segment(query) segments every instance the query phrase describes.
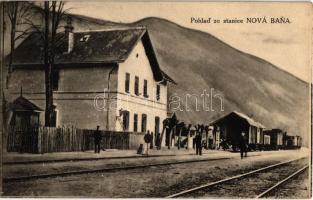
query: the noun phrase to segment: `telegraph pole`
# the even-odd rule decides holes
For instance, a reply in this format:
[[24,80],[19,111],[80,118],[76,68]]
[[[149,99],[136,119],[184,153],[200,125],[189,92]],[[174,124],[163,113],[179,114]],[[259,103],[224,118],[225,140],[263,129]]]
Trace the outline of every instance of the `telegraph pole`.
[[4,120],[3,116],[5,112],[4,107],[4,86],[3,88],[4,82],[4,76],[3,72],[4,66],[4,2],[0,2],[0,8],[1,12],[0,21],[0,37],[1,35],[0,44],[1,44],[0,51],[1,58],[0,63],[0,74],[1,78],[0,87],[1,106],[0,111],[1,109],[1,117],[0,115],[1,123],[1,133],[0,142],[1,146],[0,151],[0,175],[0,194],[2,197],[3,191],[2,192],[3,180],[2,182],[3,175],[3,170],[2,166],[3,160],[3,146],[4,148],[3,142],[4,142],[3,138],[5,133],[4,124]]

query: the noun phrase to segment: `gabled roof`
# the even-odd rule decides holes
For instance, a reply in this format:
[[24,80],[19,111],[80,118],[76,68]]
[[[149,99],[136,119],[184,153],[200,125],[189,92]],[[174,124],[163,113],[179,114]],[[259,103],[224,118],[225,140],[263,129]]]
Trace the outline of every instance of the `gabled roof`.
[[44,110],[40,108],[22,96],[21,96],[19,97],[13,101],[12,106],[11,104],[11,109],[14,111],[31,111],[40,112]]
[[[126,60],[137,43],[141,40],[142,42],[148,58],[156,81],[161,81],[166,79],[169,81],[174,82],[170,77],[163,72],[162,73],[158,62],[147,30],[142,27],[127,27],[129,28],[108,29],[95,31],[73,32],[74,39],[73,40],[73,49],[68,53],[68,35],[63,32],[58,34],[57,45],[58,52],[56,52],[55,59],[55,65],[62,67],[67,66],[72,64],[74,66],[78,64],[91,64],[100,63],[104,64],[115,63],[121,63]],[[33,33],[18,46],[14,53],[14,57],[13,66],[25,67],[37,65],[43,65],[44,61],[44,50],[41,35],[37,33]]]
[[172,83],[176,85],[177,85],[177,83],[163,71],[161,71],[162,75],[163,75],[163,79]]
[[231,115],[236,115],[241,118],[243,119],[249,124],[253,126],[261,128],[265,128],[265,126],[260,123],[253,120],[253,119],[242,113],[237,111],[234,111],[210,123],[211,124],[215,124],[230,116]]
[[[58,51],[55,56],[55,63],[93,63],[97,62],[108,63],[118,63],[126,60],[130,52],[138,41],[147,30],[143,28],[130,28],[128,29],[114,29],[94,31],[77,32],[73,32],[74,38],[74,46],[71,52],[67,54],[68,42],[68,36],[63,32],[58,33],[57,46]],[[14,65],[23,64],[44,64],[44,57],[43,44],[41,36],[39,33],[33,33],[23,41],[16,49],[14,53]]]

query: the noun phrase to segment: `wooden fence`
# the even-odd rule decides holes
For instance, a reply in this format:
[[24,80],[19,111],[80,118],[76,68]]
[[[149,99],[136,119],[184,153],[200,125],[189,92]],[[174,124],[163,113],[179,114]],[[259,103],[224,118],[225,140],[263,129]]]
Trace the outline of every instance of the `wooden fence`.
[[38,153],[38,128],[34,127],[18,127],[10,126],[8,129],[7,147],[7,151],[10,152],[17,152],[34,153]]
[[[94,150],[94,139],[93,134],[95,130],[80,129],[73,127],[43,127],[18,129],[14,127],[10,127],[7,148],[8,151],[36,153],[61,152],[81,151]],[[143,144],[143,140],[144,134],[142,133],[123,132],[109,131],[101,131],[102,137],[101,148],[106,149],[136,149],[141,144]]]

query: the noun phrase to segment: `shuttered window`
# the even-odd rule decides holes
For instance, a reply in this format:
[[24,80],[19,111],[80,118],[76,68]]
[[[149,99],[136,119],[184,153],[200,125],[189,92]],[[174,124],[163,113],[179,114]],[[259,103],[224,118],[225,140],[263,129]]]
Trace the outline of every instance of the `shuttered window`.
[[143,91],[144,97],[148,97],[148,90],[147,92],[148,88],[148,81],[146,80],[144,80],[144,84]]
[[135,90],[134,91],[135,95],[139,96],[139,77],[137,76],[135,76],[135,88],[134,86]]
[[138,115],[136,114],[134,114],[134,125],[133,123],[134,127],[134,132],[137,132],[138,130]]
[[160,100],[160,85],[157,85],[156,92],[156,99],[159,100]]
[[128,73],[126,73],[125,82],[125,92],[128,93],[129,93],[130,81],[130,74]]
[[142,132],[146,132],[147,128],[147,115],[146,114],[142,114],[142,118],[141,129]]

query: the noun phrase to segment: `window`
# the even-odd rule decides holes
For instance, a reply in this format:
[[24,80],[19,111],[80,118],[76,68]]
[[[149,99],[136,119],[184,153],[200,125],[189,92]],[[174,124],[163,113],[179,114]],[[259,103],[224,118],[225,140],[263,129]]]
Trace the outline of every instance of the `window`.
[[129,93],[130,79],[130,74],[128,73],[126,73],[125,82],[125,92],[128,93]]
[[159,133],[160,119],[159,117],[155,117],[155,134],[158,134]]
[[266,145],[270,144],[270,136],[266,135],[264,135],[264,144],[268,144]]
[[282,143],[283,139],[283,136],[281,134],[277,134],[277,145],[282,145],[283,141]]
[[147,80],[144,80],[144,84],[143,91],[144,97],[148,97],[148,93],[147,90],[148,84]]
[[156,92],[156,99],[159,100],[160,100],[160,85],[157,85]]
[[124,131],[129,129],[129,111],[123,111],[123,129]]
[[59,87],[59,70],[54,69],[52,72],[53,73],[52,78],[52,85],[53,91],[57,91]]
[[137,96],[139,96],[139,77],[135,76],[135,91],[134,91]]
[[257,128],[257,142],[258,144],[261,143],[261,132],[259,128]]
[[256,141],[257,137],[257,128],[252,126],[250,128],[249,139],[249,143],[256,143],[257,139]]
[[30,126],[33,127],[37,127],[39,124],[39,113],[35,113],[31,115],[30,116]]
[[146,132],[147,120],[147,115],[146,114],[142,114],[142,119],[141,128],[141,132]]
[[56,107],[57,106],[53,105],[53,109],[51,119],[51,127],[56,127],[57,123],[57,112]]
[[87,42],[89,40],[90,36],[91,35],[84,35],[84,36],[80,38],[80,42]]
[[134,132],[137,132],[138,130],[138,115],[136,114],[134,114]]

